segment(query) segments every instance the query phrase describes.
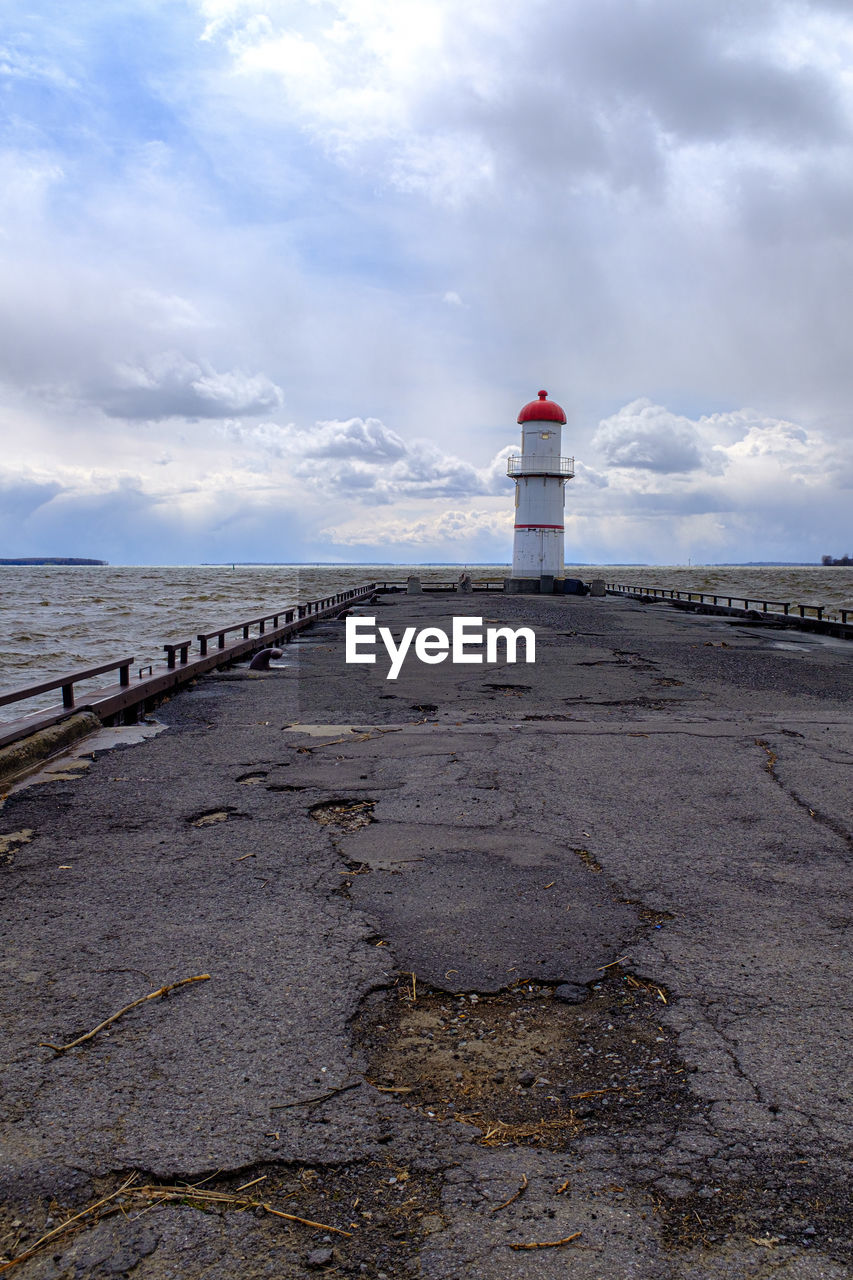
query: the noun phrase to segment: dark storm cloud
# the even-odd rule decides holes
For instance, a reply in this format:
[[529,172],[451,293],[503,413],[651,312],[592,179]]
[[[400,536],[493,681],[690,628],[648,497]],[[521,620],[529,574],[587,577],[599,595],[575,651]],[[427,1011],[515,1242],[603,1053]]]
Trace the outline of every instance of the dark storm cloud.
[[11,482],[0,488],[0,528],[7,556],[66,554],[110,559],[113,563],[140,564],[175,562],[176,537],[190,562],[254,558],[257,547],[285,547],[297,559],[317,552],[306,544],[304,526],[299,512],[283,509],[280,497],[247,492],[234,493],[226,486],[221,493],[210,493],[211,505],[219,514],[212,522],[180,509],[180,493],[156,494],[144,491],[138,478],[125,477],[96,492],[80,487],[80,481],[41,486],[51,490],[53,499],[24,512],[24,498],[19,519],[2,519],[6,496],[28,488]]
[[[791,6],[769,2],[724,7],[718,0],[658,0],[654,3],[599,0],[595,3],[546,4],[530,9],[507,51],[499,88],[478,91],[473,76],[428,82],[415,100],[416,118],[426,128],[478,134],[489,147],[500,178],[511,184],[511,192],[546,204],[564,185],[599,175],[619,190],[629,184],[654,191],[664,180],[677,148],[697,144],[723,144],[741,139],[792,151],[849,140],[849,127],[833,74],[814,65],[791,65],[782,60],[772,38]],[[482,32],[462,22],[461,41],[474,63],[482,56]],[[547,171],[552,186],[527,187],[524,175]]]
[[738,134],[771,139],[788,147],[837,137],[843,121],[837,95],[826,75],[811,67],[781,66],[767,48],[767,35],[788,6],[768,1],[744,5],[721,5],[718,0],[659,0],[654,4],[600,0],[594,5],[568,5],[549,45],[551,64],[562,61],[570,75],[593,89],[600,104],[628,105],[651,114],[664,134],[686,141],[722,141]]
[[53,481],[31,481],[11,477],[0,481],[0,525],[6,534],[14,530],[34,512],[48,503],[61,491],[61,485]]

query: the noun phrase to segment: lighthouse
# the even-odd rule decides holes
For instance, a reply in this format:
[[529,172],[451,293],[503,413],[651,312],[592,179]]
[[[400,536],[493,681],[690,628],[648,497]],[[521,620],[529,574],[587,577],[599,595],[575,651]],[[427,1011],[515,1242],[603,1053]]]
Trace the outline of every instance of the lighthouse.
[[564,517],[565,483],[574,476],[574,459],[561,456],[561,430],[566,421],[565,411],[541,389],[537,399],[525,405],[519,414],[518,421],[522,428],[521,454],[508,457],[507,474],[516,481],[512,578],[507,581],[508,590],[553,589],[553,580],[564,575]]

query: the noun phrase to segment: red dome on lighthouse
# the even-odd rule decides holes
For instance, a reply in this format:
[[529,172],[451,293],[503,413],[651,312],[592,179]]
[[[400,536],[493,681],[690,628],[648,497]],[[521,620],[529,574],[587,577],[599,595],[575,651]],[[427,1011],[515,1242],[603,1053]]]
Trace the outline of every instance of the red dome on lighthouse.
[[566,424],[567,420],[565,413],[561,406],[547,398],[547,391],[541,389],[538,394],[539,398],[526,404],[520,412],[517,421],[521,424],[533,421],[547,421]]

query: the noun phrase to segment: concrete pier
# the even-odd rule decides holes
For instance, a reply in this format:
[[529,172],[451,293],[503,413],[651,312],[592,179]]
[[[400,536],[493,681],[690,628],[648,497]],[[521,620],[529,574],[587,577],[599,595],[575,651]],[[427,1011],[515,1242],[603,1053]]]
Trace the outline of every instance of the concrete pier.
[[[398,595],[363,609],[398,636],[404,626],[450,626],[451,614],[536,629],[536,664],[423,665],[410,656],[393,682],[381,648],[375,666],[345,666],[343,621],[320,622],[288,646],[283,669],[213,673],[157,711],[168,732],[93,760],[80,776],[17,790],[0,811],[3,1057],[0,1108],[0,1255],[9,1262],[77,1214],[83,1215],[9,1273],[27,1280],[132,1275],[135,1280],[219,1280],[336,1275],[637,1280],[838,1280],[849,1275],[850,1048],[844,893],[849,884],[850,651],[846,643],[616,598]],[[136,1007],[75,1049],[55,1051],[160,986],[210,976]]]

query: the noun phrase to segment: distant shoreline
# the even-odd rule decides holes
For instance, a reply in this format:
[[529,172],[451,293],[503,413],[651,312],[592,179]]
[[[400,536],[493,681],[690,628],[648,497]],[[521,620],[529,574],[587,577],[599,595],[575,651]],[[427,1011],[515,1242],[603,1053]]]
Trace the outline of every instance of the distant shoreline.
[[[486,562],[469,560],[462,562],[387,562],[365,561],[305,562],[283,561],[268,562],[246,561],[202,562],[201,567],[275,567],[298,568],[357,568],[361,567],[404,568],[465,568],[469,567],[510,569],[506,562]],[[646,562],[586,562],[574,561],[565,568],[593,568],[597,567],[646,568],[675,567],[679,568],[776,567],[780,568],[825,567],[818,562],[768,561],[698,563],[690,565],[659,565]]]
[[[508,562],[486,562],[470,560],[455,562],[412,562],[341,561],[307,562],[285,561],[240,561],[202,562],[198,565],[114,564],[102,559],[75,557],[26,557],[0,558],[0,567],[110,567],[117,569],[157,568],[162,569],[177,569],[190,567],[213,568],[245,568],[342,569],[379,568],[384,569],[461,569],[465,568],[494,569],[510,573]],[[658,569],[662,568],[700,570],[735,568],[827,568],[828,564],[812,561],[780,561],[714,562],[690,564],[660,565],[648,562],[589,562],[573,561],[566,569],[585,568]],[[842,560],[832,560],[831,567],[851,567]]]
[[67,566],[108,566],[109,562],[105,560],[85,558],[63,557],[35,557],[31,558],[0,558],[0,566],[37,566],[44,565]]

